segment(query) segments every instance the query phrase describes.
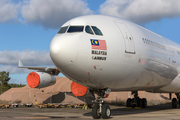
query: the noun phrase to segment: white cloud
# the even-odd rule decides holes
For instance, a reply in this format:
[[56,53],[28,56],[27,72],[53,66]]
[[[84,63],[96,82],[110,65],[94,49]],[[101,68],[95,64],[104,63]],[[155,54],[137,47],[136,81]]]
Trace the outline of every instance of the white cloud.
[[12,73],[10,74],[15,73],[28,73],[32,71],[33,70],[30,70],[16,67],[18,66],[18,61],[21,60],[22,60],[24,65],[27,66],[52,66],[53,64],[49,55],[49,52],[44,51],[38,52],[40,51],[0,51],[0,71],[6,71]]
[[106,2],[101,5],[100,8],[100,13],[103,14],[115,16],[127,19],[139,24],[141,24],[148,23],[148,22],[161,20],[163,18],[167,18],[180,17],[180,9],[179,4],[180,6],[180,0],[106,0]]
[[[7,23],[12,21],[38,25],[42,26],[45,28],[59,28],[63,23],[72,18],[83,15],[92,14],[93,12],[88,8],[86,0],[28,0],[18,1],[14,2],[14,0],[0,0],[0,23]],[[147,22],[162,20],[160,19],[167,18],[180,17],[180,0],[106,0],[106,2],[101,5],[100,8],[100,13],[103,14],[121,17],[130,20],[139,24],[149,23]]]
[[20,9],[20,4],[15,4],[11,2],[13,1],[9,0],[1,0],[0,3],[0,23],[7,23],[11,21],[17,22],[18,20],[19,22],[18,15],[19,14],[18,11],[19,7]]
[[41,51],[0,51],[0,65],[17,65],[19,60],[22,60],[24,64],[29,66],[44,65],[53,65],[53,64],[50,57],[49,52],[43,51],[39,52]]
[[25,20],[26,23],[32,23],[37,25],[41,25],[46,28],[58,28],[65,22],[70,19],[81,15],[92,14],[92,12],[88,7],[87,9],[87,5],[84,1],[80,0],[29,0],[29,2],[25,5],[23,5],[22,10],[22,15]]
[[0,3],[0,23],[8,23],[12,21],[15,22],[19,22],[23,23],[39,25],[44,27],[45,28],[59,28],[63,23],[72,18],[83,15],[91,14],[94,12],[87,7],[87,3],[85,1],[81,0],[27,0],[21,1],[5,0],[1,0]]

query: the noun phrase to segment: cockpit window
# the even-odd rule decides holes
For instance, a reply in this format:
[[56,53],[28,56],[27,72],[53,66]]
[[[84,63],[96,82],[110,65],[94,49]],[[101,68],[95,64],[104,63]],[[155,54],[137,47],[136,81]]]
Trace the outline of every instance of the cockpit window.
[[87,32],[85,33],[94,34],[91,28],[89,27],[91,26],[86,26],[85,31]]
[[101,31],[95,26],[91,26],[94,31],[96,35],[103,35]]
[[66,27],[61,27],[59,31],[57,32],[60,34],[65,33],[68,27],[69,26],[64,26]]
[[84,26],[70,26],[67,32],[69,33],[76,32],[83,32]]

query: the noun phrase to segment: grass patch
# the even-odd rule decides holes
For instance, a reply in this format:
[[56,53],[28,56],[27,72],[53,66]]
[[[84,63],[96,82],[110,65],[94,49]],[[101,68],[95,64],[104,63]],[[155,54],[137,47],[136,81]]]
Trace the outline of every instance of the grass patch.
[[12,102],[15,103],[20,104],[21,102],[21,100],[16,100]]
[[105,100],[105,103],[107,103],[111,105],[124,106],[126,105],[126,101],[124,100],[118,99],[116,100]]
[[11,102],[10,101],[0,100],[0,104],[10,104]]
[[[147,105],[170,105],[171,104],[171,100],[160,100],[162,101],[158,100],[147,100]],[[105,100],[105,103],[112,105],[121,106],[126,106],[126,100],[116,99],[118,100]]]
[[157,100],[147,100],[147,104],[150,105],[167,105],[171,104],[171,100],[161,100],[163,101]]

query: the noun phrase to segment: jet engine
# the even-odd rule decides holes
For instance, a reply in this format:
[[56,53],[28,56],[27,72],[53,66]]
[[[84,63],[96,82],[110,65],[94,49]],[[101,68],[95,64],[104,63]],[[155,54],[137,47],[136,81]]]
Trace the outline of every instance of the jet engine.
[[86,87],[79,84],[75,82],[72,82],[71,85],[71,90],[74,96],[79,97],[94,97],[94,96],[93,92]]
[[32,88],[41,88],[46,87],[52,85],[54,85],[56,81],[55,77],[47,73],[43,72],[31,72],[27,77],[27,81],[28,85]]

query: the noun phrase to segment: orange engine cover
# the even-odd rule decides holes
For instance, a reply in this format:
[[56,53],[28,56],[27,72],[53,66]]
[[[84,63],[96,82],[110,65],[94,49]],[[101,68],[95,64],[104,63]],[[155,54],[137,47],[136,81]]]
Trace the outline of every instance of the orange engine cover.
[[74,96],[78,97],[86,95],[87,91],[88,93],[88,88],[79,84],[75,82],[72,82],[71,85],[71,90]]
[[27,77],[27,81],[28,85],[32,88],[36,88],[40,83],[40,76],[35,72],[31,72]]
[[28,85],[32,88],[41,88],[46,87],[52,85],[54,85],[56,82],[56,78],[53,76],[47,73],[43,72],[31,72],[27,77],[27,81]]

